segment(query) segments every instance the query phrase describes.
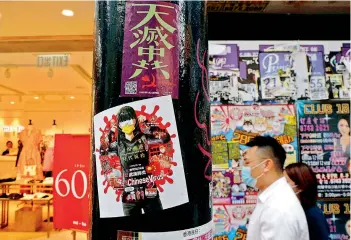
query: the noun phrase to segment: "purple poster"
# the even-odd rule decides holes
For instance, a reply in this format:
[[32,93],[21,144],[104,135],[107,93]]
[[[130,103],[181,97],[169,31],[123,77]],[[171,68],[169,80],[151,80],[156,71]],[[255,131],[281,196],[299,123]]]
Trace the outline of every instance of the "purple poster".
[[348,62],[350,59],[350,54],[351,56],[350,47],[342,47],[342,57],[347,58]]
[[121,95],[122,97],[155,97],[159,96],[170,95],[174,98],[178,98],[179,74],[179,59],[178,38],[179,32],[178,28],[179,24],[179,5],[158,1],[139,2],[135,1],[126,3],[126,8],[124,32],[123,61]]
[[290,71],[292,67],[291,53],[281,52],[267,52],[265,53],[260,53],[259,56],[260,69],[261,81],[261,93],[262,99],[273,99],[277,97],[292,97],[292,90],[295,88],[291,77]]
[[[322,45],[300,45],[300,49],[306,52],[320,52],[324,53],[324,46]],[[270,51],[277,51],[273,49],[276,47],[274,46],[276,45],[259,45],[259,51],[263,52]],[[283,44],[280,45],[283,46]]]
[[241,62],[241,60],[239,64],[240,68],[240,77],[246,79],[247,79],[247,66],[246,62]]
[[325,70],[324,61],[324,57],[322,52],[310,52],[306,54],[308,55],[311,65],[311,76],[325,76]]
[[219,55],[214,55],[212,64],[209,66],[213,69],[224,70],[230,70],[239,69],[239,49],[238,45],[234,44],[226,44],[225,50]]
[[259,53],[260,73],[262,78],[273,75],[279,75],[279,71],[283,71],[284,72],[291,68],[291,60],[290,62],[291,53],[275,52],[271,53]]
[[[227,170],[215,170],[212,172],[213,180],[212,186],[213,202],[215,204],[231,204],[232,200],[231,199],[232,187],[234,179],[233,173],[231,171]],[[239,180],[237,181],[240,181],[240,177],[239,175]]]

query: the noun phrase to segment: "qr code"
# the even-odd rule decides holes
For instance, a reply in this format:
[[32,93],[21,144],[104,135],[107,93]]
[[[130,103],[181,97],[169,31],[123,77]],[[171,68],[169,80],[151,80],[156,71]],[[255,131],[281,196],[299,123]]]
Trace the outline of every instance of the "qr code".
[[125,94],[137,94],[137,81],[128,81],[130,82],[126,82],[125,85]]

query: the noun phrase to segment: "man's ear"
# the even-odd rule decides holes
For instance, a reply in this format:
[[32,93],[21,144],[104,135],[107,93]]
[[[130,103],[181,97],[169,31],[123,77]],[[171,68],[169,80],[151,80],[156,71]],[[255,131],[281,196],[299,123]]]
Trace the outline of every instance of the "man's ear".
[[265,165],[264,172],[268,172],[270,170],[274,168],[274,161],[271,159],[267,159],[264,165]]

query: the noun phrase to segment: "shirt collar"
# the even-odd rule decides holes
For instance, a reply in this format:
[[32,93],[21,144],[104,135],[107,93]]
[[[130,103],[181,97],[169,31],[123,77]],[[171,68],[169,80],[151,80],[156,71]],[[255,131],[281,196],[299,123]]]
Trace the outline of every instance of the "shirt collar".
[[282,177],[280,178],[271,184],[271,185],[258,195],[259,200],[263,203],[274,193],[278,186],[284,183],[288,183],[287,182],[285,178],[286,177]]

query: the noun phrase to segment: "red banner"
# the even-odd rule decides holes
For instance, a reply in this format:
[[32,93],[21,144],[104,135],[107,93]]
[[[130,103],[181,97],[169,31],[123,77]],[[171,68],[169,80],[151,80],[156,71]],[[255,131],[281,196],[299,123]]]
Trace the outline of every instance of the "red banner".
[[89,183],[90,159],[90,153],[91,147],[89,135],[77,135],[61,134],[55,136],[54,161],[53,173],[54,181],[54,227],[57,229],[72,229],[88,231],[89,217],[89,194],[90,190]]

